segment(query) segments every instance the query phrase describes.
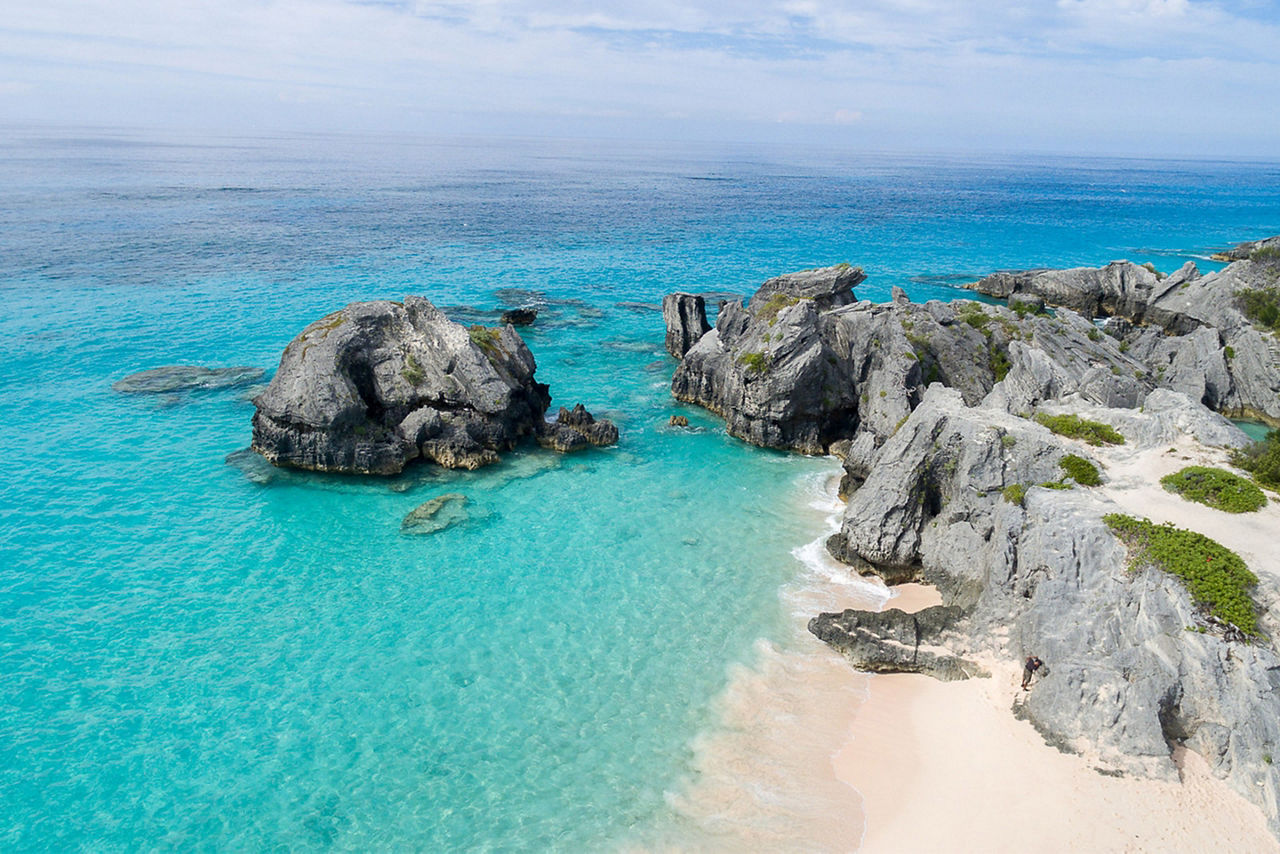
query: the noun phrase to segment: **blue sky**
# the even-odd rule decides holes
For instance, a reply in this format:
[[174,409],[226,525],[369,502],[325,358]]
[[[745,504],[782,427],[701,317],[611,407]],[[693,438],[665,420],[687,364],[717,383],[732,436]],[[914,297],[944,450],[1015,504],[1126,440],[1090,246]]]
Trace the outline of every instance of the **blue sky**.
[[1024,150],[1280,157],[1280,0],[1027,0],[1023,3],[874,0],[863,2],[734,0],[481,0],[474,2],[299,0],[27,0],[0,20],[0,118],[7,123],[164,126],[190,130],[549,134],[706,139],[808,140],[869,148]]

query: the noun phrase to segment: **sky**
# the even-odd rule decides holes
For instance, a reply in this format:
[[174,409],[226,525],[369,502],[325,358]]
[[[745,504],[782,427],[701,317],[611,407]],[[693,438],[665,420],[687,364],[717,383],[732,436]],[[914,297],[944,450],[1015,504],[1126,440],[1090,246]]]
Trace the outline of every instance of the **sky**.
[[175,128],[193,131],[482,134],[831,143],[871,149],[1030,151],[1280,158],[1280,0],[1025,0],[1021,2],[914,0],[476,0],[111,0],[20,0],[0,17],[0,124]]

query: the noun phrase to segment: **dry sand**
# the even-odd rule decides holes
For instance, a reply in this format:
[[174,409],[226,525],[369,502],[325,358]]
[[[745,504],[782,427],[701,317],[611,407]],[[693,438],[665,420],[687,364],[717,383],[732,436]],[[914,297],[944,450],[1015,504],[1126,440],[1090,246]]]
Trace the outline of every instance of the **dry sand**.
[[[1213,776],[1201,756],[1185,751],[1174,757],[1181,770],[1181,783],[1104,776],[1085,757],[1063,754],[1046,745],[1030,724],[1016,719],[1010,709],[1020,698],[1018,663],[986,661],[994,677],[946,684],[920,675],[897,674],[871,677],[869,696],[856,713],[849,742],[832,758],[837,777],[862,793],[867,825],[862,852],[891,852],[1280,852],[1280,844],[1268,831],[1262,812]],[[1090,452],[1104,462],[1110,481],[1102,490],[1128,513],[1197,530],[1236,550],[1259,575],[1280,573],[1273,547],[1280,524],[1280,502],[1273,501],[1259,514],[1231,515],[1182,500],[1159,487],[1159,477],[1189,464],[1224,465],[1225,453],[1181,441],[1175,446],[1138,453],[1121,448]],[[936,595],[913,584],[885,606],[914,610],[936,602]]]

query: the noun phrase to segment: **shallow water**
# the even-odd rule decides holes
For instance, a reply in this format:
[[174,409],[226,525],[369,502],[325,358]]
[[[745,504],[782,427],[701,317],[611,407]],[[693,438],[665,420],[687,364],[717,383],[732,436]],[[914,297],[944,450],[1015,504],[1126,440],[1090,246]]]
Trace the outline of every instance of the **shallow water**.
[[[813,698],[804,688],[841,681],[803,630],[804,614],[868,592],[821,569],[813,551],[827,525],[820,484],[834,463],[751,448],[725,435],[718,418],[672,402],[660,315],[644,307],[674,289],[748,292],[768,275],[848,259],[869,269],[860,295],[881,300],[898,284],[916,299],[956,297],[958,284],[998,268],[1149,260],[1165,271],[1226,244],[1280,232],[1280,166],[1255,164],[893,157],[743,148],[610,147],[586,142],[369,140],[325,138],[189,140],[22,131],[0,138],[0,405],[0,673],[0,845],[10,850],[88,848],[603,850],[639,844],[709,844],[844,832],[811,822],[788,757],[768,754],[769,734]],[[525,336],[557,401],[618,419],[619,447],[560,458],[530,448],[476,474],[418,468],[386,480],[241,469],[224,459],[248,444],[251,407],[239,389],[158,396],[120,396],[109,385],[129,372],[172,363],[274,367],[285,344],[309,321],[353,300],[420,293],[472,320],[503,308],[503,296],[547,303]],[[420,503],[448,492],[467,495],[471,519],[427,538],[400,535],[400,519]],[[714,807],[741,786],[777,803],[773,811]],[[828,792],[851,807],[840,820],[858,824],[856,794]],[[665,426],[673,412],[689,415],[689,430]]]

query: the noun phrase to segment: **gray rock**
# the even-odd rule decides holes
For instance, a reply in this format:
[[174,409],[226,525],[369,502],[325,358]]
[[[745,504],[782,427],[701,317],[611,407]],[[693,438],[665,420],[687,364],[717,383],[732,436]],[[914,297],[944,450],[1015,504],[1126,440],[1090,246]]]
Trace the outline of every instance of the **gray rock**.
[[824,268],[811,269],[782,275],[766,281],[752,297],[748,306],[754,314],[770,303],[793,303],[798,300],[812,301],[819,312],[849,304],[855,301],[853,288],[867,278],[861,267],[852,266],[846,263]]
[[456,493],[450,493],[429,500],[417,506],[404,517],[401,524],[401,533],[407,535],[427,535],[436,533],[467,521],[469,516],[466,508],[469,502],[466,496]]
[[1030,293],[1014,293],[1009,296],[1008,301],[1008,305],[1013,310],[1034,313],[1044,313],[1046,304],[1044,298],[1038,295]]
[[240,366],[216,368],[188,365],[173,365],[145,370],[129,375],[113,383],[112,388],[119,393],[132,394],[169,394],[182,391],[223,389],[249,385],[260,379],[265,373],[263,369],[249,366]]
[[[846,552],[860,560],[914,567],[916,576],[937,585],[944,604],[964,611],[926,650],[936,658],[966,661],[982,653],[1017,661],[1034,653],[1049,667],[1018,709],[1050,742],[1070,750],[1087,750],[1104,770],[1175,780],[1178,772],[1170,757],[1172,745],[1182,744],[1204,755],[1216,774],[1265,811],[1273,829],[1280,829],[1275,793],[1280,789],[1280,773],[1268,762],[1280,733],[1280,661],[1272,641],[1232,642],[1212,627],[1205,633],[1185,629],[1205,622],[1181,582],[1155,569],[1129,570],[1126,550],[1102,519],[1119,509],[1094,489],[1049,490],[1034,485],[1058,477],[1057,464],[1068,443],[1033,423],[987,406],[967,407],[958,392],[934,386],[896,435],[874,452],[863,484],[850,497],[839,537]],[[1161,447],[1179,430],[1210,440],[1231,438],[1235,428],[1184,395],[1160,389],[1149,394],[1143,411],[1076,406],[1081,415],[1114,420],[1128,437],[1127,450]],[[890,668],[915,661],[912,628],[901,615],[874,624],[856,613],[841,633],[832,614],[815,623],[838,650],[869,666]],[[1028,488],[1021,505],[1003,499],[1002,489],[1015,483]],[[1280,589],[1274,583],[1256,595],[1272,598]],[[1270,613],[1278,603],[1263,597],[1261,605]]]
[[450,321],[425,298],[407,297],[403,304],[387,301],[355,303],[310,325],[288,345],[269,388],[255,400],[253,448],[275,464],[322,471],[388,474],[401,471],[406,462],[419,456],[447,467],[474,468],[497,461],[498,453],[537,431],[550,398],[546,386],[536,382],[534,358],[513,328],[464,327]]
[[1257,251],[1280,253],[1280,236],[1274,236],[1256,241],[1244,242],[1229,250],[1215,253],[1211,256],[1213,260],[1222,261],[1229,261],[1250,260]]
[[841,613],[823,613],[809,621],[809,631],[845,656],[856,669],[885,673],[904,672],[928,674],[944,681],[950,681],[988,675],[983,668],[940,649],[948,632],[963,616],[962,608],[934,606],[913,614],[893,609],[881,613],[849,609]]
[[705,309],[705,301],[702,296],[685,293],[675,293],[664,296],[662,304],[662,310],[666,328],[665,345],[668,352],[679,360],[711,328],[707,321]]
[[571,410],[561,407],[555,420],[551,422],[546,422],[539,428],[538,439],[539,444],[561,452],[566,452],[580,449],[590,446],[606,446],[618,443],[619,431],[613,423],[607,420],[597,420],[579,403]]
[[1100,268],[1077,268],[1062,270],[1045,269],[993,274],[970,286],[976,291],[993,297],[1012,298],[1016,294],[1040,297],[1047,303],[1072,309],[1091,317],[1117,314],[1138,320],[1160,278],[1150,269],[1124,261],[1117,261]]

